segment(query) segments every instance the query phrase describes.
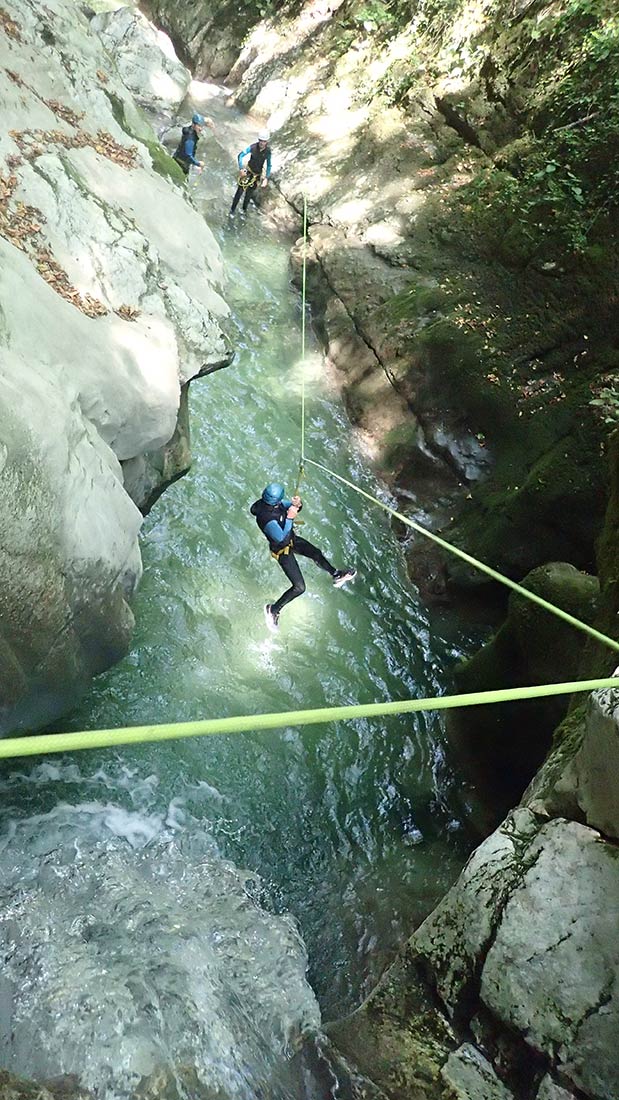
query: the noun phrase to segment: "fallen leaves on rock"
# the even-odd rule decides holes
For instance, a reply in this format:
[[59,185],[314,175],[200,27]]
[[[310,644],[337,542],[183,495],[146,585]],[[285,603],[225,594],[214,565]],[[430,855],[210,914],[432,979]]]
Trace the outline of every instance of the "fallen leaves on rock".
[[37,208],[27,205],[22,202],[17,202],[14,207],[9,206],[18,182],[16,175],[12,174],[6,178],[0,175],[0,235],[9,241],[22,251],[26,251],[28,242],[40,231],[45,218]]
[[83,118],[85,114],[76,112],[70,108],[56,100],[45,100],[46,105],[59,117],[64,121],[73,126],[78,127],[80,122]]
[[121,166],[130,169],[134,168],[137,163],[137,146],[126,147],[117,142],[108,132],[102,131],[97,131],[95,150]]
[[[0,235],[31,258],[42,278],[61,296],[89,317],[103,316],[110,312],[102,302],[88,294],[83,295],[71,283],[66,273],[55,260],[49,248],[42,247],[41,240],[36,240],[46,219],[39,210],[20,201],[11,203],[19,180],[12,170],[7,178],[0,175]],[[133,169],[137,163],[137,150],[135,146],[127,147],[117,142],[107,131],[99,130],[95,136],[79,128],[82,115],[56,100],[45,100],[31,89],[61,120],[74,128],[73,134],[60,129],[8,131],[22,155],[10,154],[6,159],[10,169],[18,168],[26,160],[32,160],[59,146],[66,149],[91,147],[100,155],[127,169]],[[133,307],[124,304],[116,312],[126,320],[134,321],[140,312]],[[8,16],[0,8],[0,26],[13,37],[7,25]],[[26,84],[18,74],[7,70],[9,77],[20,86]]]
[[16,40],[17,41],[22,41],[21,35],[18,24],[12,19],[4,9],[0,8],[0,25],[8,37]]
[[136,308],[129,305],[123,304],[115,310],[115,313],[124,319],[130,321],[135,321],[140,314],[140,311]]
[[109,79],[106,73],[101,70],[96,70],[96,76],[102,83],[107,84]]
[[43,279],[59,294],[87,315],[93,317],[105,315],[109,312],[103,303],[89,295],[82,295],[70,282],[67,275],[54,258],[49,249],[42,248],[36,239],[45,221],[44,215],[36,208],[20,201],[11,204],[18,181],[16,175],[12,174],[7,177],[0,176],[0,235],[21,251],[29,255]]
[[56,261],[48,250],[42,250],[36,254],[35,260],[37,269],[42,278],[61,296],[74,305],[88,316],[93,317],[106,315],[108,311],[104,304],[90,295],[82,295],[70,282],[66,273]]
[[92,147],[96,152],[124,168],[131,169],[137,165],[137,146],[126,147],[117,142],[108,132],[100,130],[94,136],[80,129],[75,133],[70,133],[60,130],[11,130],[9,133],[26,159],[31,160],[44,154],[49,146],[59,145],[67,149],[76,148]]

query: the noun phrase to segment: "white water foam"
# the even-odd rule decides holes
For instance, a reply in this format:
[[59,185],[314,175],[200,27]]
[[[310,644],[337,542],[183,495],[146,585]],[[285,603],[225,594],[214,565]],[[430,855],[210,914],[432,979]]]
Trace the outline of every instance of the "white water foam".
[[[127,808],[114,800],[58,804],[50,812],[8,822],[3,829],[4,846],[0,847],[0,942],[6,962],[0,987],[0,1050],[3,1064],[28,1077],[46,1078],[72,1072],[102,1100],[127,1100],[143,1078],[163,1070],[173,1077],[192,1071],[200,1085],[232,1097],[248,1098],[267,1088],[270,1096],[284,1096],[289,1090],[277,1082],[300,1032],[319,1025],[319,1010],[305,976],[307,960],[304,945],[291,918],[268,912],[256,899],[262,888],[257,877],[222,859],[205,826],[194,819],[181,799],[173,799],[165,811]],[[56,781],[70,778],[60,765],[41,765],[30,778]],[[150,784],[142,779],[137,801],[143,800]],[[218,796],[206,782],[199,793]],[[122,771],[116,782],[124,787],[127,776]],[[104,776],[106,787],[114,784],[111,775]]]

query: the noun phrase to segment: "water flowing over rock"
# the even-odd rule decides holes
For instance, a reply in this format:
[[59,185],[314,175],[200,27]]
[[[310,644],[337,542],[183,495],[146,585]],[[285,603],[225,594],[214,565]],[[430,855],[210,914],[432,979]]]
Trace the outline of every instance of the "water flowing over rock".
[[[221,293],[223,274],[219,250],[208,228],[173,182],[177,167],[162,152],[80,9],[69,1],[55,0],[44,11],[25,0],[2,9],[5,32],[0,41],[0,85],[3,109],[0,143],[0,311],[2,334],[0,484],[1,502],[0,581],[0,731],[37,727],[63,711],[92,676],[120,658],[127,648],[134,620],[127,602],[140,578],[140,512],[177,473],[173,461],[157,463],[155,456],[174,436],[183,384],[230,361],[231,354],[220,325],[228,311]],[[127,463],[131,497],[123,484],[123,463]],[[187,454],[176,457],[186,469]]]

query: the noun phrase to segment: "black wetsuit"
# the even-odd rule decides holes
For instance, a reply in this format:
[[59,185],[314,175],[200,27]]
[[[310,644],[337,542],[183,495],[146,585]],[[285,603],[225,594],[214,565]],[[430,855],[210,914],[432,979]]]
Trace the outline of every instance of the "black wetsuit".
[[[250,156],[248,163],[244,167],[249,173],[249,183],[244,187],[239,184],[233,199],[230,212],[234,213],[242,195],[245,195],[243,202],[243,211],[247,211],[251,198],[257,207],[259,206],[256,194],[265,162],[267,163],[267,178],[268,178],[271,160],[271,150],[267,143],[264,149],[260,149],[260,143],[256,142],[249,146]],[[242,159],[248,150],[244,150],[238,155],[239,167],[242,167]]]
[[296,558],[297,554],[309,558],[333,577],[336,573],[335,569],[318,548],[306,540],[298,536],[292,529],[292,521],[288,519],[286,514],[291,501],[285,500],[275,505],[270,505],[259,499],[252,505],[250,510],[260,529],[268,540],[271,552],[291,583],[291,587],[271,606],[272,613],[277,616],[285,605],[304,593],[306,588],[302,573]]
[[192,124],[182,128],[182,135],[178,146],[172,157],[179,165],[187,176],[192,165],[197,165],[198,163],[196,156],[197,145],[200,137]]

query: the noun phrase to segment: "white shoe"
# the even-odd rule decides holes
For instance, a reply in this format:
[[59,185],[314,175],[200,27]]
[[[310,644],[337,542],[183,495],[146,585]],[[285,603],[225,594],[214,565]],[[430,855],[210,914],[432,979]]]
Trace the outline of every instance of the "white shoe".
[[268,628],[271,632],[276,632],[279,627],[279,614],[273,612],[271,603],[264,606],[265,621]]
[[346,570],[337,570],[333,577],[333,583],[334,587],[341,587],[348,582],[354,579],[357,575],[357,571],[353,569],[348,569]]

